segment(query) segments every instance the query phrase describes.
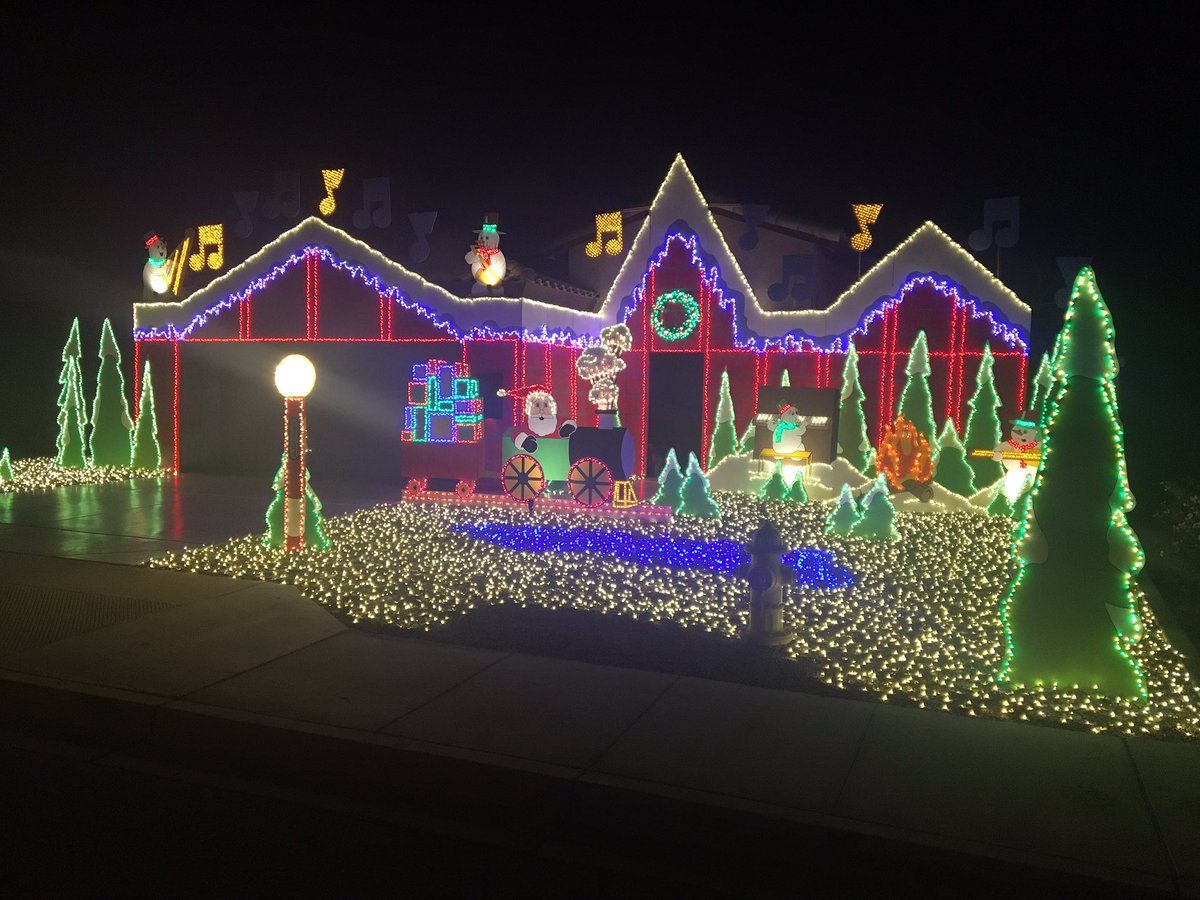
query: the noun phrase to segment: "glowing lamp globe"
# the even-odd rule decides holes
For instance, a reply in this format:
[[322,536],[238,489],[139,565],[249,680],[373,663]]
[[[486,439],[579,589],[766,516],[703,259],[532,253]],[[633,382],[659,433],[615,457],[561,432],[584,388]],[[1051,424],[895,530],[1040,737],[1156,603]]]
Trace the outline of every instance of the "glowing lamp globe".
[[285,357],[276,367],[274,377],[276,386],[280,394],[286,398],[302,398],[307,396],[313,388],[315,381],[315,370],[313,365],[307,357],[299,354],[292,354]]

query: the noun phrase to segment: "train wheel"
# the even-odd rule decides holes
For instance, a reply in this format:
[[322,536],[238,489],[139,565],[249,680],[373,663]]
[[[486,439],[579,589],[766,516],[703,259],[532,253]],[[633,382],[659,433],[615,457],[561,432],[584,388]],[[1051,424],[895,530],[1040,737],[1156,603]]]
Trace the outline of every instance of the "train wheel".
[[473,494],[475,489],[475,480],[464,479],[458,481],[454,489],[455,494],[461,497],[469,496]]
[[404,491],[404,496],[411,499],[419,496],[425,491],[427,484],[427,479],[423,478],[411,478],[406,485]]
[[511,498],[520,502],[528,502],[537,498],[545,490],[546,482],[542,465],[530,455],[519,454],[510,458],[506,463],[502,472],[502,484],[505,491]]
[[589,457],[580,460],[573,465],[568,473],[567,486],[574,500],[585,507],[594,508],[609,502],[613,492],[613,480],[609,469],[602,461]]

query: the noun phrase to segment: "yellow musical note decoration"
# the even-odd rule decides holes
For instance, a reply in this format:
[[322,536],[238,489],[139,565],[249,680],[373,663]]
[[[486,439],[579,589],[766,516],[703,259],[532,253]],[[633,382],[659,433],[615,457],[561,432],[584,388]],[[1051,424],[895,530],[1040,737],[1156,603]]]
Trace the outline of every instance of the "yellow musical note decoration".
[[[587,243],[584,251],[589,258],[596,258],[600,256],[602,247],[605,253],[610,256],[618,256],[623,250],[623,221],[620,211],[596,214],[596,239]],[[604,242],[604,234],[611,234],[616,235]]]
[[[188,259],[190,270],[198,272],[203,268],[207,259],[207,267],[214,270],[220,269],[223,265],[223,224],[218,224],[199,226],[197,230],[197,240],[196,251]],[[210,253],[206,248],[214,248]]]
[[850,238],[850,245],[857,252],[864,252],[872,245],[873,239],[868,227],[876,222],[883,208],[883,204],[852,204],[852,209],[861,231]]
[[341,185],[345,172],[345,168],[339,169],[325,169],[321,170],[327,196],[319,202],[319,209],[322,215],[327,217],[336,210],[336,201],[334,197],[334,191]]

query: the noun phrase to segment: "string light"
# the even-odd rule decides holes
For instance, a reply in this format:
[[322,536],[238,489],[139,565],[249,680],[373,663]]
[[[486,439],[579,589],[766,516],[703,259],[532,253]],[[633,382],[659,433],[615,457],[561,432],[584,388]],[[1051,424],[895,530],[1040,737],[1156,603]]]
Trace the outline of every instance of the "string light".
[[426,363],[413,365],[412,378],[408,385],[404,427],[400,439],[405,442],[464,443],[477,443],[482,437],[482,402],[479,396],[479,380],[469,377],[468,367],[462,362],[450,363],[437,359],[431,359]]
[[883,208],[883,204],[852,204],[852,210],[860,231],[850,238],[850,244],[853,250],[861,253],[869,249],[874,241],[868,227],[876,222]]
[[[587,243],[585,247],[585,254],[590,258],[597,258],[601,255],[602,243],[604,252],[609,256],[619,256],[623,250],[623,220],[620,211],[612,212],[597,214],[595,218],[596,230],[596,239]],[[604,241],[604,234],[614,234],[608,240]]]
[[328,217],[336,210],[336,200],[333,194],[341,185],[345,172],[344,167],[339,169],[322,169],[321,173],[325,189],[326,195],[319,203],[318,207],[321,215]]
[[[223,224],[200,225],[197,230],[197,245],[196,252],[187,257],[189,266],[192,271],[198,272],[202,270],[207,262],[207,268],[217,270],[223,267],[224,261]],[[215,248],[210,253],[208,248]]]
[[[658,337],[665,341],[674,342],[686,339],[694,332],[701,319],[699,306],[691,294],[681,290],[675,290],[659,296],[655,299],[651,314],[651,326]],[[663,321],[667,307],[675,305],[683,310],[683,319],[678,326],[669,326]]]
[[[0,474],[0,493],[16,493],[51,490],[62,487],[85,485],[96,485],[127,481],[138,478],[162,477],[170,474],[167,470],[137,468],[129,466],[111,466],[101,465],[88,468],[65,468],[58,465],[52,457],[36,457],[11,461],[12,479],[6,479]],[[4,459],[8,458],[6,449]]]

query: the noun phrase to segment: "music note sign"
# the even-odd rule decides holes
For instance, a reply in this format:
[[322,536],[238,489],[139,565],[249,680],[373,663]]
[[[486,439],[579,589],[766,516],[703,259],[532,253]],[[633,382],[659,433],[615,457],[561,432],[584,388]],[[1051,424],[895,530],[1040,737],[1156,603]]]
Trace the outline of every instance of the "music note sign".
[[318,204],[320,213],[327,217],[336,210],[336,201],[334,197],[334,191],[341,185],[345,172],[345,168],[339,169],[322,169],[321,172],[325,188],[326,195]]
[[757,227],[765,222],[770,210],[769,205],[757,204],[741,204],[741,210],[747,230],[739,236],[739,246],[744,250],[749,251],[755,249],[759,242]]
[[392,217],[390,193],[390,177],[385,176],[363,179],[363,204],[361,209],[355,211],[353,217],[354,225],[360,229],[370,228],[372,224],[377,228],[386,228],[390,226]]
[[813,285],[811,281],[814,270],[814,257],[809,254],[789,254],[782,257],[781,281],[771,284],[768,289],[768,295],[771,300],[778,303],[784,302],[789,296],[800,305],[812,300],[813,295]]
[[852,210],[858,225],[859,231],[850,238],[850,246],[856,251],[861,253],[869,249],[873,242],[873,238],[868,227],[876,222],[883,208],[883,204],[852,204]]
[[[590,258],[598,258],[601,254],[602,246],[605,253],[610,256],[617,256],[623,251],[623,222],[621,213],[617,211],[597,214],[595,218],[596,226],[596,238],[585,245],[585,253]],[[607,234],[615,235],[606,241],[603,237]]]
[[213,225],[202,225],[198,227],[196,252],[188,257],[189,268],[193,271],[201,271],[206,261],[209,269],[217,270],[223,266],[223,225],[218,223]]
[[[968,243],[974,251],[983,251],[992,246],[993,241],[998,248],[1010,248],[1016,244],[1019,236],[1019,213],[1020,197],[995,198],[984,201],[984,221],[982,227],[969,234]],[[1002,224],[1007,227],[997,228],[997,224]]]
[[436,211],[417,213],[408,213],[409,220],[414,230],[417,240],[410,245],[409,253],[412,260],[419,263],[428,258],[430,251],[430,245],[427,237],[432,234],[438,214]]

